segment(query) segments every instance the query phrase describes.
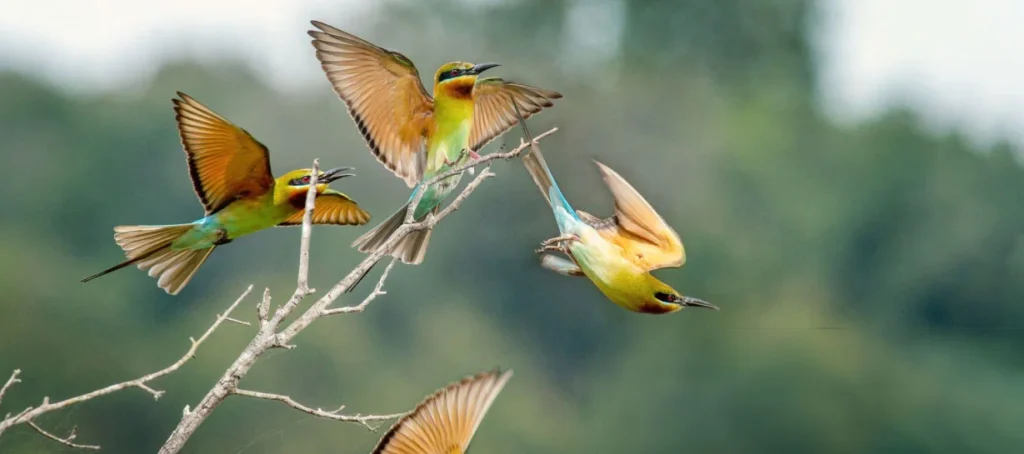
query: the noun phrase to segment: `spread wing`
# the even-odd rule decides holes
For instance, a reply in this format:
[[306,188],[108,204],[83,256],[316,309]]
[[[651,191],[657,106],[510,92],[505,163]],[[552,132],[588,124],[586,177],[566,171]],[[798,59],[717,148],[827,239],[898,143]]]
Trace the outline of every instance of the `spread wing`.
[[[311,219],[313,224],[356,225],[362,225],[370,221],[370,215],[358,206],[357,203],[342,193],[328,189],[317,197]],[[282,226],[302,225],[304,210],[300,210],[278,225]]]
[[381,439],[372,454],[438,454],[465,453],[476,430],[490,406],[512,375],[512,370],[502,372],[494,371],[466,378],[434,393],[422,402],[409,414],[400,419]]
[[601,220],[586,213],[581,213],[581,218],[597,229],[602,236],[619,245],[626,251],[632,255],[631,259],[651,270],[668,267],[680,267],[685,261],[685,251],[679,236],[629,183],[613,170],[595,160],[606,184],[612,192],[615,203],[615,214],[612,218]]
[[511,99],[517,103],[525,120],[545,108],[553,106],[553,100],[563,97],[560,93],[504,80],[500,78],[484,78],[477,81],[473,90],[474,106],[474,118],[469,143],[473,150],[477,151],[518,123]]
[[234,125],[184,93],[178,92],[179,99],[173,99],[179,133],[184,148],[193,186],[208,215],[218,211],[237,199],[263,194],[273,189],[274,181],[270,168],[267,148],[244,130]]
[[411,187],[420,181],[423,170],[421,161],[416,155],[424,148],[426,131],[433,113],[433,100],[427,93],[420,80],[418,71],[410,60],[400,53],[382,48],[341,30],[314,20],[313,25],[321,31],[309,30],[317,57],[334,90],[345,104],[369,147],[376,158]]

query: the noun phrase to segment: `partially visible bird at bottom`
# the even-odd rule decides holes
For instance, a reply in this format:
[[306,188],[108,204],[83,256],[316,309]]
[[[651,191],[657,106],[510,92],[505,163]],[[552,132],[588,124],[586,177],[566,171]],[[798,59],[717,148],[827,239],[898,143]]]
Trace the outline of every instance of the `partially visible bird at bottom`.
[[415,409],[395,423],[381,438],[371,454],[466,454],[473,436],[492,403],[513,374],[512,370],[488,372],[465,378],[433,393],[421,402]]
[[[685,250],[678,235],[631,185],[617,173],[600,162],[595,162],[615,201],[615,215],[606,219],[601,219],[583,211],[573,209],[562,193],[516,106],[514,110],[531,149],[522,159],[531,176],[552,208],[560,235],[545,241],[536,252],[541,254],[541,266],[567,276],[586,276],[613,302],[630,311],[651,314],[671,313],[686,307],[702,307],[718,310],[715,305],[699,299],[683,295],[651,274],[652,270],[668,267],[681,267],[685,261]],[[548,252],[562,253],[563,257]]]
[[[243,129],[236,126],[186,94],[178,92],[179,99],[172,99],[179,131],[193,187],[205,209],[205,217],[188,224],[116,226],[114,240],[125,252],[126,260],[108,269],[82,280],[86,282],[130,265],[136,265],[158,279],[158,286],[174,296],[182,290],[216,247],[226,244],[238,238],[270,227],[301,225],[312,171],[308,169],[293,170],[275,179],[271,173],[268,149]],[[330,182],[353,175],[347,172],[352,168],[336,168],[318,173],[316,189],[317,197],[312,217],[313,224],[362,225],[369,221],[370,215],[345,194],[328,188]]]

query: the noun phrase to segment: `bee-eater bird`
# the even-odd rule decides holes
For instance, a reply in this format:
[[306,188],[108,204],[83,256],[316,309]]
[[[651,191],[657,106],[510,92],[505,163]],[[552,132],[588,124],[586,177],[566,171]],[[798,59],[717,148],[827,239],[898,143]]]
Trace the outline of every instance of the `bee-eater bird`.
[[372,454],[463,454],[467,452],[471,440],[487,411],[508,380],[512,377],[512,370],[503,372],[497,371],[484,373],[461,380],[435,392],[419,404],[416,408],[393,425],[378,443]]
[[[615,202],[615,215],[606,219],[600,219],[583,211],[573,209],[560,190],[537,145],[526,127],[524,118],[518,117],[531,149],[522,159],[533,179],[552,208],[560,236],[544,241],[536,252],[541,254],[541,266],[567,276],[586,276],[613,302],[630,311],[653,314],[671,313],[688,306],[719,309],[713,305],[700,299],[684,296],[649,273],[653,270],[668,267],[681,267],[685,261],[685,251],[679,236],[632,186],[616,172],[599,162],[595,161],[606,184],[611,191]],[[546,253],[552,251],[566,255],[569,259]]]
[[[188,224],[114,227],[114,240],[125,252],[126,260],[106,270],[82,280],[88,281],[133,264],[153,277],[158,277],[158,286],[170,294],[177,295],[215,248],[248,234],[274,226],[302,225],[306,195],[309,188],[311,169],[293,170],[275,179],[271,172],[267,148],[243,129],[236,126],[184,93],[178,92],[179,99],[173,99],[177,123],[193,187],[205,209],[205,217]],[[316,224],[361,225],[369,221],[370,216],[346,195],[328,188],[328,183],[353,174],[345,173],[351,168],[336,168],[319,173],[316,187],[317,197],[311,221]]]
[[[379,47],[351,34],[317,21],[311,21],[318,30],[309,31],[316,54],[334,90],[347,107],[359,130],[375,157],[414,190],[405,206],[379,225],[357,239],[353,244],[362,252],[376,251],[403,223],[408,209],[413,209],[414,220],[420,221],[429,213],[436,213],[445,199],[458,185],[461,173],[427,188],[422,183],[452,167],[478,157],[477,151],[513,126],[516,121],[509,98],[516,100],[528,117],[553,104],[552,100],[563,96],[559,93],[497,78],[478,78],[479,73],[500,65],[492,63],[475,64],[463,62],[447,62],[437,70],[433,80],[433,99],[427,93],[411,60],[398,52]],[[423,260],[431,230],[420,230],[408,235],[389,252],[408,264],[419,264]],[[415,208],[408,206],[418,191],[426,191]]]

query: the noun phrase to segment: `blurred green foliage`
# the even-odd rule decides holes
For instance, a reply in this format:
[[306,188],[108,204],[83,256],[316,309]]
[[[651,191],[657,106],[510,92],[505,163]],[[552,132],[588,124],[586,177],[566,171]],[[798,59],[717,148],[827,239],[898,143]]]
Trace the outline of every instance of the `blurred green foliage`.
[[[683,236],[689,264],[658,275],[682,290],[720,305],[722,312],[689,310],[660,318],[629,313],[608,302],[585,280],[554,275],[538,268],[532,249],[555,231],[549,211],[519,163],[497,163],[498,174],[438,228],[424,265],[396,268],[384,296],[364,314],[323,320],[299,337],[296,351],[269,354],[243,382],[249,388],[285,393],[314,407],[346,404],[351,412],[393,412],[410,408],[430,391],[469,373],[500,365],[517,371],[473,441],[476,452],[723,452],[1008,453],[1024,447],[1024,365],[1018,351],[1024,344],[1024,175],[1017,150],[1006,143],[979,150],[956,134],[929,134],[911,111],[895,111],[855,127],[836,126],[817,108],[811,33],[815,8],[810,0],[661,2],[622,0],[622,45],[611,58],[584,68],[563,64],[562,30],[575,3],[528,0],[484,5],[388,3],[371,17],[318,17],[411,57],[425,75],[449,59],[503,62],[499,76],[560,90],[566,99],[529,122],[538,132],[556,124],[562,130],[543,143],[550,164],[574,205],[599,214],[610,213],[610,200],[589,160],[597,157],[627,177]],[[317,156],[324,166],[355,165],[360,175],[338,185],[381,221],[405,200],[407,188],[373,160],[326,81],[296,94],[275,92],[234,61],[207,68],[181,61],[167,65],[144,90],[75,96],[21,74],[0,73],[0,160],[4,206],[0,225],[0,373],[21,367],[24,381],[9,393],[2,412],[16,411],[44,396],[61,398],[158,369],[176,359],[248,283],[270,287],[279,302],[294,286],[298,229],[274,229],[220,248],[179,298],[167,297],[146,275],[131,268],[86,285],[77,280],[122,259],[109,230],[113,225],[179,223],[200,217],[175,131],[169,97],[181,89],[245,128],[270,147],[275,172],[306,166]],[[81,442],[102,444],[107,452],[154,452],[177,423],[182,407],[197,401],[250,338],[253,330],[233,325],[223,327],[185,368],[157,384],[168,393],[158,403],[134,389],[38,421],[59,433],[78,425]],[[202,453],[369,452],[377,436],[357,426],[318,420],[272,403],[233,398],[220,408],[185,449]],[[366,228],[315,228],[312,285],[325,290],[361,258],[348,244]],[[21,426],[0,439],[3,453],[69,452]],[[255,296],[239,312],[251,321]]]

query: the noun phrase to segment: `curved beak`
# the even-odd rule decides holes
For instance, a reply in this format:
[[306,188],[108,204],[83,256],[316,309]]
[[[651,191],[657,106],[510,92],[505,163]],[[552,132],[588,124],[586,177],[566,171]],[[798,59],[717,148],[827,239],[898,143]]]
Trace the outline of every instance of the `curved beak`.
[[354,170],[354,168],[348,167],[338,167],[340,168],[335,168],[325,171],[320,175],[318,180],[320,184],[326,184],[331,182],[345,177],[354,176],[354,173],[346,173],[347,171]]
[[500,66],[502,65],[495,63],[480,63],[482,64],[477,64],[470,69],[470,73],[475,74],[479,74],[489,69]]
[[679,304],[690,307],[701,307],[716,310],[721,310],[716,306],[703,300],[686,296],[682,296],[677,302]]

